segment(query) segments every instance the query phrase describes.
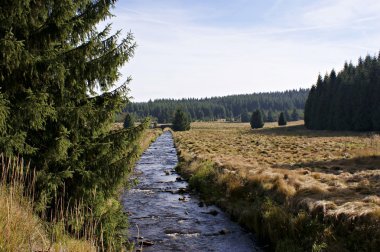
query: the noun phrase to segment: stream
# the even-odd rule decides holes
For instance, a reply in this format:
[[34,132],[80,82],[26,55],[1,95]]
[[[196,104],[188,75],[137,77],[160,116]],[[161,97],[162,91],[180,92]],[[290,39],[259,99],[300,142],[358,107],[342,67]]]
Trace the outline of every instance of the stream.
[[[142,244],[142,251],[227,251],[235,251],[239,252],[252,251],[261,251],[256,244],[254,236],[232,221],[217,207],[204,205],[196,195],[188,191],[188,183],[181,178],[175,171],[178,159],[171,132],[166,131],[145,151],[136,165],[134,177],[138,180],[138,184],[123,194],[122,201],[124,208],[128,215],[130,225],[129,236],[138,244]],[[140,246],[136,244],[136,251],[140,251]]]

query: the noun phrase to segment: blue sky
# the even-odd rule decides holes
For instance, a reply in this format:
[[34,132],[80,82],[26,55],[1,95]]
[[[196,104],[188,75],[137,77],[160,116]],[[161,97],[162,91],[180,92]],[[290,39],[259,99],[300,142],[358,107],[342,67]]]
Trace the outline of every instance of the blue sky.
[[122,70],[121,82],[129,76],[133,78],[130,87],[134,101],[145,101],[158,98],[205,97],[245,93],[284,90],[311,86],[316,80],[318,73],[324,74],[334,68],[339,71],[346,60],[356,62],[359,56],[377,55],[380,48],[380,0],[321,0],[317,1],[297,0],[208,0],[119,0],[112,12],[116,16],[106,22],[112,22],[115,30],[121,29],[125,32],[133,31],[138,46],[135,56]]

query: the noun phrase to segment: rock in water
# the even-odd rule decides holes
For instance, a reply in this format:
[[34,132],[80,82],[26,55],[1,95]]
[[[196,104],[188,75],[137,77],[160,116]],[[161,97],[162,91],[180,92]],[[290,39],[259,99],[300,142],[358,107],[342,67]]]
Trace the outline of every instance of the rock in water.
[[218,211],[214,210],[211,210],[207,213],[214,216],[216,216],[218,213]]
[[219,233],[221,235],[225,235],[229,233],[229,230],[228,230],[224,228],[225,229],[220,230]]
[[147,246],[151,246],[154,245],[154,242],[149,240],[142,240],[144,241],[139,241],[139,245]]

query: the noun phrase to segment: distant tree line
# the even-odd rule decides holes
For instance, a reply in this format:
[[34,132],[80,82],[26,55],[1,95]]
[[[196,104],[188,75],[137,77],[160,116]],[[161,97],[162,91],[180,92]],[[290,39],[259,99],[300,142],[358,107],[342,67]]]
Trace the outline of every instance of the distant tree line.
[[376,57],[367,56],[364,60],[360,57],[356,66],[351,63],[345,63],[344,69],[337,74],[333,69],[330,74],[326,74],[323,78],[319,75],[316,84],[312,86],[305,108],[305,126],[310,129],[348,130],[363,131],[380,130],[380,55]]
[[129,104],[123,112],[135,114],[138,120],[150,116],[156,118],[158,123],[167,123],[172,121],[176,109],[180,109],[190,116],[191,121],[211,121],[221,119],[225,119],[228,121],[238,121],[249,122],[253,111],[260,109],[264,122],[276,122],[280,113],[284,111],[288,121],[303,119],[303,109],[310,89],[300,89],[298,90],[292,90],[281,92],[274,92],[236,95],[198,99],[193,98],[176,100],[174,99],[159,99],[154,101],[134,103]]

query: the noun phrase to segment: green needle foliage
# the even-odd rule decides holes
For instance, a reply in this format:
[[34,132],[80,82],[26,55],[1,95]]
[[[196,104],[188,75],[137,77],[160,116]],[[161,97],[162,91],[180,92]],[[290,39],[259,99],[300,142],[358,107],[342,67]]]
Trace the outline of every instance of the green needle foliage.
[[278,123],[279,126],[285,126],[287,123],[286,116],[285,118],[284,112],[281,112],[279,116]]
[[125,117],[123,124],[124,129],[125,128],[129,128],[134,127],[135,123],[134,119],[132,115],[128,113]]
[[176,131],[185,131],[190,130],[190,120],[189,118],[182,110],[178,109],[175,114],[173,122],[173,130]]
[[0,19],[0,151],[8,154],[24,155],[38,171],[37,196],[40,213],[48,216],[57,209],[57,204],[53,199],[62,198],[68,209],[73,201],[83,201],[99,218],[99,236],[103,237],[106,246],[115,248],[121,241],[116,238],[124,218],[119,205],[114,202],[117,191],[132,168],[138,150],[137,141],[147,123],[134,128],[110,131],[115,114],[125,107],[128,100],[127,96],[129,77],[124,84],[115,89],[115,83],[120,76],[118,69],[133,56],[135,45],[132,34],[127,34],[125,38],[120,38],[120,31],[110,35],[111,26],[107,25],[104,29],[98,30],[97,24],[111,16],[110,10],[116,2],[112,0],[35,0],[19,0],[9,1],[1,0]]
[[305,124],[307,128],[321,130],[343,130],[366,131],[380,131],[380,53],[377,57],[367,56],[363,59],[360,57],[356,66],[351,63],[345,63],[343,70],[337,73],[333,70],[328,74],[323,77],[319,75],[316,84],[312,86],[305,107]]
[[255,110],[252,114],[250,124],[251,124],[251,128],[253,129],[258,128],[263,128],[264,124],[264,122],[262,114],[260,110]]
[[244,110],[242,114],[241,115],[241,122],[250,122],[250,116],[247,110]]
[[[184,112],[190,116],[193,121],[211,121],[221,119],[245,121],[248,111],[253,111],[257,109],[261,110],[263,116],[268,114],[267,122],[277,121],[277,115],[282,111],[287,110],[291,110],[295,108],[300,111],[304,110],[306,100],[310,89],[300,89],[298,90],[290,90],[282,92],[273,92],[235,95],[197,99],[198,98],[180,99],[157,99],[153,101],[132,103],[125,108],[124,112],[134,114],[139,119],[149,116],[153,117],[160,123],[167,123],[172,122],[176,108],[181,108]],[[272,118],[269,117],[269,112],[271,112]],[[250,112],[249,117],[246,122],[250,121]],[[302,113],[301,117],[304,118]]]
[[292,121],[298,121],[299,119],[299,115],[297,110],[295,109],[294,108],[292,113],[291,116]]
[[284,112],[285,120],[287,121],[291,121],[291,118],[288,111],[286,109]]
[[268,112],[267,119],[268,122],[275,122],[276,121],[273,115],[273,113],[270,109]]

